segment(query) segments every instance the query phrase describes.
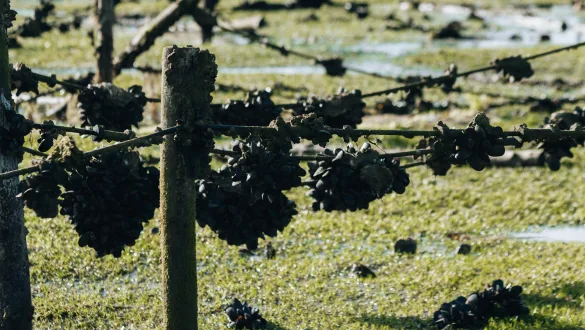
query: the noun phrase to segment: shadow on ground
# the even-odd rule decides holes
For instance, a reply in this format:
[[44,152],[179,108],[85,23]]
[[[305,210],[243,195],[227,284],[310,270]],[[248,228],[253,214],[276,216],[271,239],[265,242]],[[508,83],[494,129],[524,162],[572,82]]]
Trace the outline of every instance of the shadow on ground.
[[400,317],[388,315],[389,316],[377,315],[366,315],[356,319],[356,321],[367,324],[371,325],[382,326],[388,326],[389,328],[412,329],[431,329],[431,320],[413,316]]
[[537,293],[523,294],[523,296],[528,306],[547,306],[563,308],[580,308],[580,298],[585,296],[585,282],[576,282],[574,283],[563,284],[560,288],[554,289],[552,295],[542,295]]

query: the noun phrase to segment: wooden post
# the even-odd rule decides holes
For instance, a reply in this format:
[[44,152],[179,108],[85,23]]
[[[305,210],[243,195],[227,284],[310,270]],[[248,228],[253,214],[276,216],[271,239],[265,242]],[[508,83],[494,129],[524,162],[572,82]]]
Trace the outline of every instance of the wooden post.
[[173,46],[164,48],[162,68],[162,127],[170,127],[181,121],[187,129],[173,136],[167,134],[161,148],[161,204],[160,215],[162,252],[164,328],[168,330],[188,330],[197,329],[197,295],[195,217],[196,188],[193,180],[203,177],[209,170],[209,151],[201,141],[195,141],[193,134],[193,126],[196,121],[208,119],[217,70],[215,56],[206,51],[191,47],[181,48]]
[[112,82],[113,76],[113,58],[112,60],[114,46],[113,41],[114,7],[114,0],[96,0],[96,27],[94,35],[96,36],[95,43],[95,49],[97,61],[97,67],[95,79],[96,83],[107,82]]
[[[26,242],[26,229],[24,225],[23,203],[15,197],[18,193],[18,178],[0,181],[0,329],[7,330],[28,330],[32,328],[33,309],[31,299],[30,279],[27,247]],[[6,105],[0,105],[0,109],[12,111],[6,101],[10,99],[10,80],[8,54],[8,39],[4,20],[4,15],[0,15],[0,87],[4,93],[0,98]],[[18,157],[0,154],[0,173],[18,169]],[[0,126],[6,127],[5,115],[0,110]],[[7,0],[0,0],[0,10],[4,11],[8,6]]]

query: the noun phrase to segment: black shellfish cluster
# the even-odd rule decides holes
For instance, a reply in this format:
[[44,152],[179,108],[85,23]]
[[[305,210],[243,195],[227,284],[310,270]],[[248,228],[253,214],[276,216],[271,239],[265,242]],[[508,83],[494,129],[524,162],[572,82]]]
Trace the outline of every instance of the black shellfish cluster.
[[313,210],[324,210],[328,212],[336,210],[340,211],[364,209],[368,208],[370,202],[380,198],[389,193],[393,192],[403,194],[410,181],[408,174],[401,168],[398,160],[384,159],[373,149],[369,143],[364,143],[358,151],[350,142],[345,150],[340,148],[334,150],[326,149],[322,154],[331,158],[313,163],[309,163],[309,172],[314,187],[306,193],[314,199]]
[[451,302],[442,304],[439,310],[434,313],[433,322],[434,326],[439,329],[456,328],[469,328],[480,327],[486,324],[490,318],[499,318],[520,316],[529,314],[529,310],[522,299],[521,294],[523,290],[521,286],[504,286],[503,280],[496,280],[483,291],[473,293],[466,298],[461,296]]

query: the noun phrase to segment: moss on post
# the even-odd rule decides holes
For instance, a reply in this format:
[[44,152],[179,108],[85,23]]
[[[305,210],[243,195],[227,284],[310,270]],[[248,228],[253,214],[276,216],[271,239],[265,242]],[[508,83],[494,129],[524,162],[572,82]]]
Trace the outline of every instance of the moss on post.
[[[31,296],[28,254],[26,242],[26,230],[24,226],[23,203],[15,197],[18,192],[18,178],[0,181],[0,330],[27,330],[32,328],[33,307],[31,301]],[[0,87],[4,92],[6,99],[2,98],[3,101],[10,100],[10,81],[8,51],[8,40],[6,28],[8,22],[4,22],[5,13],[9,10],[9,0],[0,0]],[[11,171],[18,168],[18,157],[3,155],[0,151],[0,173]],[[0,126],[6,127],[7,123],[3,111],[12,111],[5,101],[0,106]]]
[[196,140],[193,130],[194,124],[199,121],[206,121],[210,111],[211,93],[214,89],[217,67],[214,56],[207,51],[189,47],[183,48],[174,46],[165,48],[163,55],[162,95],[162,127],[170,127],[181,121],[186,129],[174,135],[165,136],[161,151],[161,233],[163,280],[163,301],[165,329],[182,330],[197,328],[197,287],[195,233],[195,215],[196,187],[193,180],[203,177],[209,169],[209,145]]

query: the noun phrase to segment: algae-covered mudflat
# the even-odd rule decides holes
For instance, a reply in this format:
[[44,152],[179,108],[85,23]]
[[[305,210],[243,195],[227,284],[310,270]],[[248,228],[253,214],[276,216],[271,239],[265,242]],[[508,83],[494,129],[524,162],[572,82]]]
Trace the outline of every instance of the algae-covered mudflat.
[[[554,172],[545,167],[487,169],[479,173],[466,166],[455,167],[444,177],[437,177],[426,167],[410,168],[411,184],[403,195],[391,194],[372,203],[368,209],[354,212],[314,212],[304,189],[296,188],[286,194],[298,204],[299,213],[285,230],[270,241],[277,251],[274,259],[263,257],[264,240],[253,256],[221,241],[209,228],[197,228],[197,268],[200,329],[224,329],[228,322],[223,308],[234,296],[258,306],[270,329],[427,329],[441,304],[479,290],[496,279],[520,286],[531,316],[520,319],[492,319],[484,329],[585,329],[585,243],[577,241],[534,240],[514,234],[559,226],[585,227],[585,150],[576,147],[574,159],[563,159],[561,170]],[[433,9],[425,13],[394,1],[369,0],[371,14],[363,21],[347,14],[342,7],[315,10],[231,12],[238,0],[221,0],[217,12],[231,19],[264,14],[267,25],[257,32],[274,37],[275,41],[315,55],[343,56],[349,65],[394,77],[441,74],[452,62],[462,71],[484,66],[499,57],[532,54],[580,41],[579,25],[585,13],[573,10],[567,1],[433,1]],[[156,217],[149,222],[135,246],[127,248],[118,260],[110,256],[97,259],[91,249],[78,247],[78,235],[65,217],[42,220],[26,209],[35,329],[161,329],[162,317],[159,222]],[[585,66],[585,50],[576,50],[533,61],[534,76],[527,80],[542,84],[510,84],[493,79],[494,73],[477,74],[458,81],[462,92],[446,94],[438,90],[425,90],[425,100],[452,103],[448,111],[433,110],[405,115],[378,114],[365,118],[360,128],[432,128],[440,119],[452,127],[465,127],[477,111],[485,111],[493,124],[510,130],[516,124],[540,125],[550,113],[530,111],[532,104],[506,104],[510,97],[583,97]],[[285,103],[312,92],[318,95],[333,94],[340,86],[369,92],[401,85],[399,81],[354,74],[331,78],[309,60],[280,56],[277,52],[219,31],[211,43],[200,45],[199,35],[191,17],[183,18],[181,32],[169,32],[137,60],[137,64],[160,67],[163,46],[195,44],[215,54],[219,68],[218,83],[253,88],[272,87],[274,102]],[[33,69],[65,75],[94,70],[94,50],[84,30],[63,35],[56,31],[22,40],[22,48],[10,50],[10,61],[23,61]],[[453,40],[430,40],[428,31],[388,29],[389,14],[436,29],[455,19],[463,22],[465,38]],[[166,7],[166,1],[123,2],[116,9],[116,15],[154,15]],[[140,26],[117,25],[115,29],[115,53],[122,51]],[[145,75],[135,70],[125,70],[114,82],[122,87],[144,83]],[[394,242],[410,236],[419,242],[416,255],[395,254]],[[382,138],[378,147],[393,150],[416,146],[418,139]],[[80,1],[55,1],[57,9],[64,16],[88,5]],[[367,279],[358,278],[349,270],[356,262],[368,266],[378,276]],[[221,89],[214,93],[214,103],[245,96],[242,91]],[[469,13],[462,3],[476,5],[486,18],[483,23],[467,19]],[[15,9],[29,15],[36,1],[12,1]],[[472,246],[470,255],[459,255],[455,251],[462,242]],[[519,16],[542,20],[536,27],[514,19]],[[101,143],[78,139],[86,150]],[[367,108],[372,113],[379,98],[367,99]],[[159,147],[148,147],[144,153],[158,157]],[[562,21],[574,22],[565,32],[559,29]],[[572,110],[577,104],[566,103],[559,109]],[[217,145],[230,146],[228,139],[217,139]],[[156,124],[150,122],[141,129],[149,132]],[[551,35],[551,41],[541,42],[540,35]],[[504,14],[511,23],[507,26],[499,18]],[[521,35],[522,41],[511,40],[511,34]],[[36,136],[24,144],[35,147]],[[316,20],[304,19],[315,11]],[[22,166],[31,164],[28,155]],[[552,83],[560,77],[564,84]]]

